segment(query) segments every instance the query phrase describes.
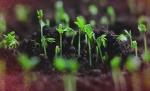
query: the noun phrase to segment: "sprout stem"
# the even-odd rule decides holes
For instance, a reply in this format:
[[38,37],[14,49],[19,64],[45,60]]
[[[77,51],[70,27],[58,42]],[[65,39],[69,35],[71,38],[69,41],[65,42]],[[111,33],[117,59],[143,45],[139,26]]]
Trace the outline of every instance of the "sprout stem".
[[79,30],[78,43],[78,57],[80,57],[80,40],[81,34],[80,30]]
[[60,54],[62,57],[62,34],[60,32]]
[[90,39],[88,39],[88,43],[89,51],[89,58],[90,66],[92,66],[92,62],[91,55],[91,46]]
[[145,32],[144,34],[144,49],[147,54],[148,49],[147,46],[147,40]]

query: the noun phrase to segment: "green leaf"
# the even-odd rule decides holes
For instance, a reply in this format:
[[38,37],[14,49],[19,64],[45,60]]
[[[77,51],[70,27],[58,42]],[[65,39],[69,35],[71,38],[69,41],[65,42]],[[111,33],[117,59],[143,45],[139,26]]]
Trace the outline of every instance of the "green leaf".
[[76,19],[75,23],[82,31],[82,29],[86,23],[86,22],[83,16],[78,16]]
[[20,64],[23,69],[29,71],[33,69],[39,62],[39,61],[36,57],[32,57],[31,60],[27,55],[23,54],[20,54],[18,57],[19,64]]
[[98,10],[96,6],[97,5],[90,5],[89,8],[89,12],[93,15],[97,15],[98,14]]
[[135,49],[136,47],[137,49],[137,42],[136,41],[132,41],[131,48]]
[[138,30],[141,32],[146,32],[147,30],[146,25],[141,23],[138,25]]
[[37,10],[37,16],[39,20],[42,20],[44,16],[43,11],[44,10],[39,9],[41,10]]
[[64,29],[62,24],[58,24],[60,25],[55,29],[61,34],[65,33],[64,32]]
[[106,34],[104,34],[100,36],[96,39],[96,41],[99,47],[100,46],[106,47],[107,43],[107,41]]
[[126,36],[124,34],[120,34],[117,38],[118,41],[122,41],[123,42],[128,40]]
[[86,24],[85,26],[84,24],[83,30],[86,34],[90,40],[92,39],[94,34],[92,26],[90,24]]
[[115,57],[111,60],[111,68],[113,69],[117,69],[121,66],[120,65],[121,58],[117,56]]

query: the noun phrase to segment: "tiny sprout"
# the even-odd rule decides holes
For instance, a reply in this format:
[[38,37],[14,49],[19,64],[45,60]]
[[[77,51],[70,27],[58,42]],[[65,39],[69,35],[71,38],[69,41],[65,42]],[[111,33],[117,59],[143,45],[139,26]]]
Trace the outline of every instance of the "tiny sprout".
[[141,65],[140,59],[137,57],[128,57],[127,61],[125,67],[126,65],[127,70],[131,72],[138,71]]
[[13,49],[18,47],[19,46],[19,42],[18,42],[14,31],[11,32],[6,35],[4,35],[4,39],[0,42],[0,47],[3,48]]
[[65,31],[65,29],[64,29],[62,24],[58,24],[60,25],[55,29],[59,32],[60,38],[60,54],[62,57],[62,35]]
[[110,17],[111,23],[113,24],[116,20],[116,16],[114,8],[112,6],[108,6],[110,7],[107,7],[107,13]]
[[81,47],[80,49],[80,43],[81,31],[83,31],[84,25],[85,27],[86,22],[83,16],[78,16],[76,19],[75,23],[78,27],[79,28],[78,35],[78,58],[80,55],[80,51]]
[[37,16],[39,20],[43,19],[44,16],[43,11],[44,10],[39,9],[41,10],[37,10]]
[[94,34],[92,26],[89,24],[88,24],[84,26],[83,30],[86,34],[87,39],[88,43],[89,51],[89,56],[90,66],[92,66],[92,60],[91,47],[91,41],[93,38]]
[[59,71],[63,72],[76,73],[78,69],[78,64],[76,60],[71,59],[67,60],[69,59],[60,58],[62,57],[57,57],[56,59],[55,57],[54,64],[55,68]]
[[18,61],[21,66],[23,69],[23,70],[28,71],[32,70],[39,62],[39,59],[36,57],[29,58],[28,56],[24,54],[20,54],[18,57]]
[[5,17],[3,13],[0,13],[0,34],[4,33],[6,30],[6,22]]
[[144,46],[145,53],[146,52],[148,51],[147,45],[147,41],[146,34],[145,34],[147,30],[146,25],[141,23],[138,25],[139,32],[140,31],[142,33],[143,33]]
[[105,47],[106,47],[107,43],[107,41],[106,34],[102,34],[104,35],[99,36],[96,40],[98,47],[100,55],[100,56],[103,62],[103,56],[101,48],[102,46]]
[[111,66],[112,70],[116,70],[119,69],[120,66],[120,62],[121,58],[117,56],[115,57],[111,60]]
[[120,34],[117,38],[118,41],[120,41],[124,42],[128,40],[126,36],[124,34]]
[[137,47],[137,42],[136,41],[132,41],[131,46],[131,48],[135,49],[135,53],[136,57],[138,56]]
[[147,31],[146,26],[145,24],[140,23],[138,26],[139,31],[142,33],[146,32]]
[[109,25],[110,24],[109,20],[107,16],[102,16],[100,20],[100,24],[105,25]]
[[90,5],[89,8],[89,12],[93,15],[97,15],[98,14],[98,10],[96,6],[97,5]]
[[22,22],[26,22],[28,19],[29,14],[30,10],[31,9],[27,6],[26,6],[19,4],[20,5],[16,5],[15,9],[15,13],[18,20]]

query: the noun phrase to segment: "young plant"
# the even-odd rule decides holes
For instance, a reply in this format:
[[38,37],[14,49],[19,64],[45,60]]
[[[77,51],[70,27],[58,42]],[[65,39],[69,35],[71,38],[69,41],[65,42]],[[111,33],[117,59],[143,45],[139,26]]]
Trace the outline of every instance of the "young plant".
[[18,62],[21,67],[22,67],[23,71],[23,79],[25,87],[25,90],[28,91],[29,91],[30,86],[32,79],[32,74],[30,73],[33,68],[39,63],[39,59],[36,57],[29,58],[27,55],[23,54],[19,54],[18,57]]
[[64,10],[63,6],[63,2],[60,0],[56,2],[55,7],[55,12],[56,10],[55,15],[55,20],[57,24],[61,24],[60,23],[64,25],[65,27],[69,26],[70,17],[69,16]]
[[47,57],[47,51],[46,51],[48,43],[56,42],[55,41],[55,39],[53,38],[46,38],[43,33],[43,27],[47,25],[49,25],[49,21],[47,19],[45,23],[43,19],[44,17],[44,15],[42,10],[37,10],[37,16],[39,20],[40,27],[41,33],[41,45],[43,48],[45,56]]
[[60,36],[60,44],[59,42],[60,46],[60,54],[62,57],[62,45],[63,47],[62,42],[62,36],[65,31],[65,30],[62,24],[59,24],[59,25],[56,29],[58,32]]
[[17,39],[14,31],[11,32],[6,35],[3,36],[5,37],[1,40],[0,45],[1,48],[12,49],[17,48],[19,45],[19,43]]
[[116,20],[116,16],[114,8],[112,6],[108,6],[110,7],[107,7],[107,13],[110,17],[110,21],[112,25]]
[[65,90],[63,91],[76,91],[76,82],[75,77],[74,77],[78,70],[78,66],[79,68],[77,61],[72,59],[67,60],[69,59],[60,58],[62,57],[57,57],[54,61],[54,65],[57,70],[64,73],[63,80],[64,84],[64,88]]
[[88,25],[85,25],[83,29],[86,34],[85,36],[86,36],[88,44],[89,54],[89,58],[90,66],[92,66],[92,60],[91,47],[91,42],[93,39],[94,34],[92,26],[90,24],[86,24]]
[[126,91],[126,82],[124,77],[121,71],[120,66],[121,62],[121,58],[117,56],[115,57],[111,60],[112,77],[114,82],[115,87],[115,91]]
[[83,31],[84,25],[85,27],[86,22],[83,16],[78,16],[76,19],[75,23],[78,27],[79,28],[78,35],[78,58],[80,55],[80,48],[81,50],[80,46],[81,48],[80,43],[81,31]]
[[120,34],[117,38],[118,41],[124,42],[128,40],[127,38],[124,34]]
[[4,14],[2,13],[0,13],[0,35],[2,35],[6,30],[6,26],[7,26]]
[[95,16],[96,15],[98,14],[98,10],[96,6],[96,5],[93,4],[88,7],[90,8],[88,8],[90,13]]
[[104,34],[100,36],[96,39],[96,42],[98,46],[98,48],[102,62],[103,62],[103,56],[102,52],[101,47],[106,47],[107,43],[107,39],[106,36],[108,35]]
[[146,35],[147,29],[145,24],[141,23],[138,25],[138,28],[141,34],[142,33],[143,34],[144,44],[144,52],[147,52],[148,51],[147,44],[147,40]]

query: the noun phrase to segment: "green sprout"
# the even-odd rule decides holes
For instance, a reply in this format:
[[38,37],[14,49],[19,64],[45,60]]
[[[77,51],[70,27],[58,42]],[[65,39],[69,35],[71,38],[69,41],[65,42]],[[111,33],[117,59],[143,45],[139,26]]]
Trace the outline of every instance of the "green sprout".
[[5,37],[1,40],[0,45],[0,47],[3,48],[13,49],[18,47],[19,45],[19,43],[17,39],[14,31],[11,32],[6,35],[3,36]]
[[134,57],[130,56],[131,57],[128,57],[127,61],[125,67],[126,65],[126,67],[129,72],[133,72],[138,71],[141,65],[140,59],[138,57]]
[[29,58],[28,56],[24,54],[20,54],[18,57],[18,61],[24,71],[29,71],[33,69],[39,62],[38,58],[36,57]]
[[46,38],[43,34],[43,28],[44,26],[48,26],[49,25],[49,21],[48,20],[44,21],[43,19],[44,17],[43,10],[37,10],[37,16],[39,20],[40,28],[41,32],[40,30],[41,34],[41,45],[43,48],[45,56],[47,57],[47,51],[46,50],[48,43],[50,43],[54,42],[55,39],[53,38]]
[[65,59],[60,57],[56,57],[58,58],[55,58],[54,63],[54,65],[57,70],[61,72],[65,72],[64,77],[63,75],[64,87],[65,90],[63,91],[76,91],[76,80],[74,79],[74,75],[77,73],[79,66],[76,60],[72,59]]
[[89,58],[90,66],[92,66],[92,60],[91,47],[91,41],[93,38],[94,33],[93,30],[92,26],[90,24],[86,24],[83,29],[83,30],[86,34],[87,42],[88,42],[89,54]]
[[105,25],[109,25],[110,24],[109,20],[107,16],[102,16],[100,20],[100,24]]
[[117,56],[115,57],[111,60],[111,66],[112,70],[118,70],[120,68],[120,64],[121,60],[120,62],[121,58]]
[[65,36],[70,37],[72,37],[71,42],[72,47],[74,42],[75,37],[77,34],[77,32],[72,29],[73,28],[67,27],[65,29],[66,33],[65,31]]
[[97,15],[98,14],[98,10],[96,6],[97,5],[92,5],[94,4],[90,5],[88,9],[89,9],[89,12],[93,15]]
[[60,54],[60,47],[57,45],[55,48],[55,58],[59,56],[58,55]]
[[5,17],[3,13],[0,13],[0,35],[3,34],[6,30],[6,25],[7,27]]
[[[67,27],[68,26],[69,26],[70,17],[69,16],[64,10],[63,6],[63,2],[61,1],[57,1],[55,5],[55,12],[56,10],[55,15],[55,20],[57,24],[58,24],[62,23],[63,25]],[[65,23],[63,23],[63,22],[64,22]]]
[[114,8],[112,6],[108,6],[110,7],[107,7],[107,13],[110,17],[111,24],[113,24],[116,20],[116,16]]
[[144,49],[146,53],[148,51],[147,44],[147,40],[146,35],[147,29],[145,24],[140,23],[138,26],[138,30],[142,33],[143,33],[144,45]]
[[145,63],[149,63],[150,61],[150,55],[149,57],[150,53],[148,50],[146,53],[145,51],[142,55],[142,57]]
[[59,25],[56,29],[58,32],[60,36],[60,44],[59,42],[60,46],[60,54],[62,57],[62,36],[65,31],[65,30],[62,24],[59,24]]
[[126,36],[124,34],[120,34],[117,38],[118,41],[120,41],[124,42],[128,40]]
[[103,62],[103,56],[102,52],[101,47],[106,47],[107,43],[107,41],[106,34],[104,34],[100,36],[96,39],[96,42],[98,46],[98,48],[102,62]]
[[30,8],[29,7],[24,5],[19,4],[17,5],[16,5],[15,9],[15,13],[18,20],[22,22],[27,22],[30,10]]
[[85,26],[86,22],[83,16],[78,16],[76,19],[75,23],[78,27],[79,28],[78,35],[78,58],[80,55],[80,48],[81,50],[80,46],[81,48],[80,43],[81,31],[83,31],[83,27]]

